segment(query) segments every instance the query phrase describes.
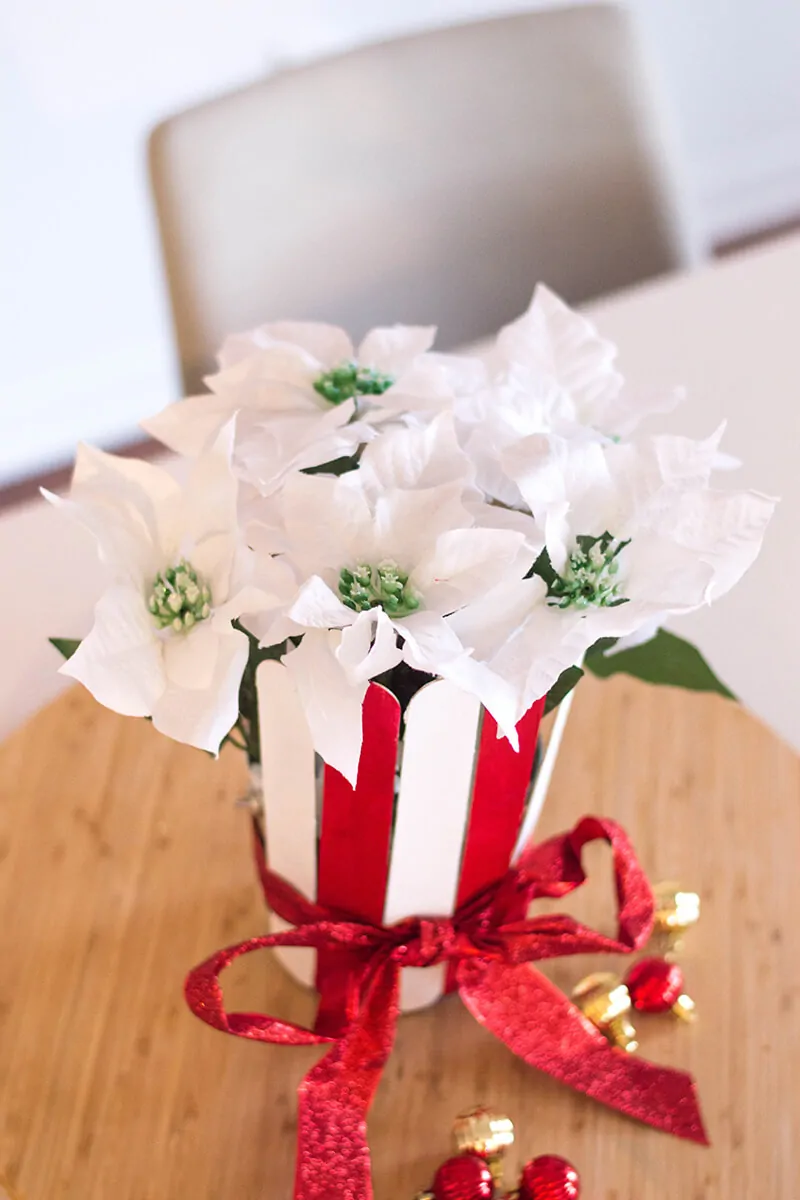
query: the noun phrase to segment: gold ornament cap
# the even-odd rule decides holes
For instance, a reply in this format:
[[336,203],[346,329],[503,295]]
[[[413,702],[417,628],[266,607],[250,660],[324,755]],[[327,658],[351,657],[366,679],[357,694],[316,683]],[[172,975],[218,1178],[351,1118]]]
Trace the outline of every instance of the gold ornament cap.
[[503,1114],[484,1106],[479,1105],[457,1116],[454,1123],[453,1132],[456,1147],[459,1153],[473,1153],[489,1160],[501,1158],[514,1143],[514,1127],[512,1121]]
[[669,881],[656,884],[653,889],[654,904],[653,935],[654,944],[661,947],[663,953],[668,957],[675,951],[680,951],[683,935],[699,921],[700,913],[700,898],[697,893],[685,890],[679,883]]
[[653,888],[654,905],[654,927],[658,932],[665,933],[682,934],[698,922],[700,914],[700,898],[697,893],[685,890],[677,882],[661,882]]
[[590,1022],[596,1026],[613,1044],[631,1053],[639,1049],[635,1029],[628,1016],[632,1007],[631,997],[627,986],[613,973],[596,973],[586,977],[573,989],[572,998]]

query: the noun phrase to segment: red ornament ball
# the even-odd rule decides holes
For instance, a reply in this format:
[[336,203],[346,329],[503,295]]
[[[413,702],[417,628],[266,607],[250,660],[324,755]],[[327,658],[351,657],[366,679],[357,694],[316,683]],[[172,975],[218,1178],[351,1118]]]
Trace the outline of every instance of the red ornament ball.
[[629,990],[633,1006],[637,1011],[647,1013],[662,1013],[670,1011],[676,1003],[684,990],[684,977],[680,966],[661,958],[645,958],[636,963],[628,972],[625,982]]
[[492,1200],[494,1190],[492,1174],[485,1160],[476,1155],[468,1154],[461,1154],[445,1161],[437,1170],[432,1189],[435,1200]]
[[580,1200],[580,1180],[578,1174],[572,1165],[563,1158],[552,1155],[538,1156],[526,1165],[523,1171],[520,1183],[519,1200]]

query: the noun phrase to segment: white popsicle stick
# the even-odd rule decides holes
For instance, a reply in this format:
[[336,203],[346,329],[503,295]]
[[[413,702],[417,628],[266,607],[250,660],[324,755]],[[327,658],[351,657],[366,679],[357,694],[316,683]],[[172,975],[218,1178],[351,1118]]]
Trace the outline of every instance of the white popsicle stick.
[[[413,697],[407,710],[397,815],[391,855],[384,919],[388,925],[411,915],[448,916],[454,913],[464,840],[470,807],[481,707],[479,700],[444,679],[428,684]],[[444,991],[445,967],[404,970],[401,986],[401,1005],[406,1010],[434,1002]]]
[[[259,714],[264,814],[267,858],[270,868],[285,878],[309,899],[315,900],[317,891],[317,814],[314,748],[306,719],[290,675],[280,662],[268,660],[258,666],[256,674]],[[314,987],[317,952],[307,948],[276,949],[277,956],[294,977],[306,985]],[[280,932],[289,927],[277,916],[270,914],[270,932]]]

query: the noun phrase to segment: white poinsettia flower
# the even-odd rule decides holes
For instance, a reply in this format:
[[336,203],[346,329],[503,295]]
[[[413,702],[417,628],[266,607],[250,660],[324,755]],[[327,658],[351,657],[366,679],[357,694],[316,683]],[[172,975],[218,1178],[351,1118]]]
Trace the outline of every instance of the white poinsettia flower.
[[248,655],[248,638],[230,623],[247,608],[256,609],[273,601],[250,583],[251,554],[241,544],[237,526],[237,483],[229,467],[233,429],[225,426],[210,451],[196,460],[184,488],[167,472],[152,464],[107,454],[84,445],[79,449],[69,500],[47,497],[87,526],[97,539],[100,557],[109,567],[113,580],[96,605],[93,628],[72,657],[61,666],[61,672],[80,681],[104,705],[124,715],[151,717],[156,728],[174,739],[215,753],[239,716],[239,686]]
[[350,456],[374,435],[370,426],[355,419],[356,405],[352,398],[334,407],[300,389],[260,377],[256,364],[245,363],[207,378],[210,393],[180,400],[141,424],[144,429],[175,452],[195,458],[209,448],[225,424],[236,418],[233,464],[236,474],[266,496],[278,489],[287,474]]
[[222,377],[229,371],[243,372],[274,384],[297,389],[324,412],[349,403],[357,409],[359,417],[369,422],[385,420],[384,405],[397,413],[442,401],[452,395],[450,376],[445,366],[448,357],[429,353],[436,335],[435,327],[394,326],[373,328],[356,347],[343,329],[317,322],[279,322],[262,326],[248,334],[227,338],[219,355]]
[[615,366],[617,348],[599,335],[590,320],[575,312],[543,285],[538,285],[527,313],[502,329],[482,360],[484,375],[479,385],[458,395],[454,408],[457,434],[462,447],[475,464],[478,484],[488,496],[511,508],[525,507],[518,486],[504,468],[504,453],[525,438],[542,433],[560,433],[566,436],[588,436],[618,440],[629,436],[644,417],[673,408],[683,396],[680,390],[642,398],[631,394]]
[[440,408],[452,398],[454,372],[446,356],[427,354],[436,333],[433,328],[399,326],[373,329],[356,349],[343,329],[318,323],[279,322],[227,339],[219,355],[221,370],[205,379],[210,393],[179,401],[141,424],[146,431],[180,454],[196,455],[206,449],[224,423],[237,413],[237,431],[234,464],[240,478],[254,485],[263,496],[273,493],[290,472],[318,466],[349,455],[375,436],[373,426],[420,408]]
[[522,316],[501,330],[485,361],[490,380],[508,383],[525,391],[531,386],[537,393],[545,380],[553,385],[542,405],[549,421],[549,430],[559,432],[559,426],[582,425],[610,438],[625,438],[631,435],[643,418],[654,413],[670,411],[684,397],[681,389],[645,396],[631,395],[616,367],[617,349],[614,344],[601,337],[591,321],[573,310],[544,285],[538,284],[528,310]]
[[[582,638],[586,649],[601,637],[625,637],[667,616],[689,612],[718,598],[737,582],[756,558],[776,502],[753,491],[715,491],[708,482],[717,458],[720,431],[705,441],[665,436],[619,444],[536,434],[506,453],[505,463],[542,531],[551,568],[545,605],[570,626],[570,637]],[[509,627],[495,634],[501,641]]]
[[280,609],[253,618],[252,628],[269,644],[303,634],[301,643],[283,660],[297,683],[318,753],[354,783],[361,747],[361,706],[369,681],[403,661],[416,670],[448,678],[479,697],[514,743],[516,701],[508,686],[468,652],[446,621],[447,615],[469,607],[496,584],[522,578],[533,559],[524,535],[518,531],[478,527],[463,501],[464,485],[457,480],[430,487],[384,489],[376,493],[355,471],[339,478],[292,476],[275,501],[282,521],[275,547],[283,551],[281,561],[294,573],[294,588]]
[[517,719],[551,687],[563,670],[581,662],[586,651],[601,637],[621,637],[630,645],[647,638],[666,616],[686,613],[716,599],[736,583],[757,555],[776,502],[755,492],[728,492],[711,489],[708,480],[717,462],[721,430],[701,443],[680,437],[655,437],[640,443],[613,444],[587,437],[568,439],[555,435],[534,435],[506,452],[504,464],[541,528],[550,568],[540,560],[536,576],[500,585],[472,607],[447,618],[448,623],[474,657],[507,682],[518,695]]

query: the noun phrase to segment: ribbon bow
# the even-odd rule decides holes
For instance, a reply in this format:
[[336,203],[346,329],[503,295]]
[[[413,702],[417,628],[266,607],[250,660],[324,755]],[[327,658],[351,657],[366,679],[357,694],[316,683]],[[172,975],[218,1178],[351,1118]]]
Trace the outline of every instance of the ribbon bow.
[[[256,853],[264,892],[272,910],[297,928],[252,939],[217,952],[188,975],[185,991],[190,1009],[209,1025],[234,1035],[282,1045],[332,1044],[331,1050],[309,1072],[299,1087],[297,1163],[294,1200],[372,1200],[366,1117],[392,1045],[399,1010],[400,969],[448,963],[461,999],[474,1017],[528,1064],[617,1110],[674,1135],[707,1144],[693,1079],[688,1074],[653,1064],[613,1047],[555,985],[529,965],[544,959],[584,953],[629,953],[645,943],[652,925],[653,902],[649,884],[622,829],[612,821],[587,816],[572,831],[527,849],[504,878],[462,906],[451,919],[415,917],[387,927],[356,920],[314,904],[266,867],[260,841]],[[276,946],[317,948],[329,967],[314,1030],[263,1014],[226,1012],[218,976],[235,958],[259,949]],[[563,914],[526,918],[528,906],[537,897],[562,897],[586,881],[580,858],[585,843],[604,838],[612,847],[618,902],[617,939],[600,934]]]

